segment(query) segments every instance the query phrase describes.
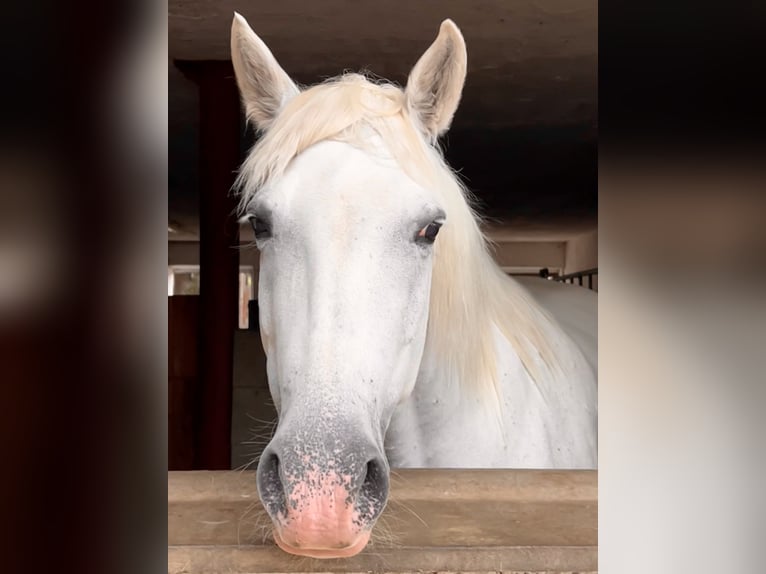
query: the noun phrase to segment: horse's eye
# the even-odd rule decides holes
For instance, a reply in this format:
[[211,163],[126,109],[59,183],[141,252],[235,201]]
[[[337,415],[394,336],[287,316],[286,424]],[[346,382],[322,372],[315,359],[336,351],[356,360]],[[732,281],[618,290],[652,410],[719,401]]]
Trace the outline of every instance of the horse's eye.
[[430,223],[426,226],[420,230],[417,236],[418,240],[423,241],[429,243],[433,243],[442,225],[441,223],[435,221]]
[[265,239],[271,236],[271,227],[268,221],[260,217],[256,216],[251,216],[249,220],[254,231],[256,239]]

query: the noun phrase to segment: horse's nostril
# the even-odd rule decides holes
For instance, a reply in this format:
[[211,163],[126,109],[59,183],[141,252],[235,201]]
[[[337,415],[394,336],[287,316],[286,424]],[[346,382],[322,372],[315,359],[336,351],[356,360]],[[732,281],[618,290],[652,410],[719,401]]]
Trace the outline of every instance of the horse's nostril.
[[266,457],[262,464],[263,464],[263,474],[276,479],[279,479],[279,465],[280,463],[278,455],[274,451],[270,451],[264,456]]
[[375,500],[381,502],[385,500],[388,490],[388,476],[385,464],[379,457],[369,460],[366,466],[366,474],[360,492],[363,496],[369,500]]
[[257,483],[260,497],[270,514],[275,515],[286,510],[286,503],[283,483],[280,474],[280,461],[278,456],[272,449],[268,449],[263,453],[259,463],[257,473]]

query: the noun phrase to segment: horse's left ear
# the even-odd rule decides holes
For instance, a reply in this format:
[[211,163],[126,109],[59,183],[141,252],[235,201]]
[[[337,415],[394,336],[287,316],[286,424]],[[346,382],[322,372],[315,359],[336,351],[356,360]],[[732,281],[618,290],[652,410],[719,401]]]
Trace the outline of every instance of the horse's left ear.
[[428,136],[433,139],[446,132],[458,107],[467,71],[467,54],[465,42],[460,31],[451,19],[442,21],[437,38],[421,57],[410,73],[405,91],[409,111],[416,117]]

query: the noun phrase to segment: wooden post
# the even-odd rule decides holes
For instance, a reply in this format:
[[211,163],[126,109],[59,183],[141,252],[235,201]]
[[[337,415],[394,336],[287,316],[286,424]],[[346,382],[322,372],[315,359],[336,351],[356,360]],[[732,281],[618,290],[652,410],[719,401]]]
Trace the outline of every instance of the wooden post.
[[230,468],[234,333],[238,326],[239,229],[235,213],[237,200],[230,192],[240,160],[240,104],[232,67],[229,62],[206,62],[176,62],[179,69],[199,86],[200,195],[199,212],[200,246],[200,299],[199,354],[200,384],[198,396],[198,431],[195,468],[208,470],[225,470]]
[[195,295],[175,295],[168,298],[168,402],[168,470],[173,471],[194,470],[196,466],[196,415],[199,384],[198,358],[199,348],[199,297]]

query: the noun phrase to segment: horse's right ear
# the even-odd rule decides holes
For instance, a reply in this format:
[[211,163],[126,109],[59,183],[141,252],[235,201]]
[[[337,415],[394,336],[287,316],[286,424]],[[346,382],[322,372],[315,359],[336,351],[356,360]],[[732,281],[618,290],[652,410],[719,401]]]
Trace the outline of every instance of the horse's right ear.
[[267,129],[286,103],[299,93],[299,89],[280,66],[265,43],[256,35],[242,16],[235,12],[231,32],[231,56],[237,82],[248,120],[261,130]]

